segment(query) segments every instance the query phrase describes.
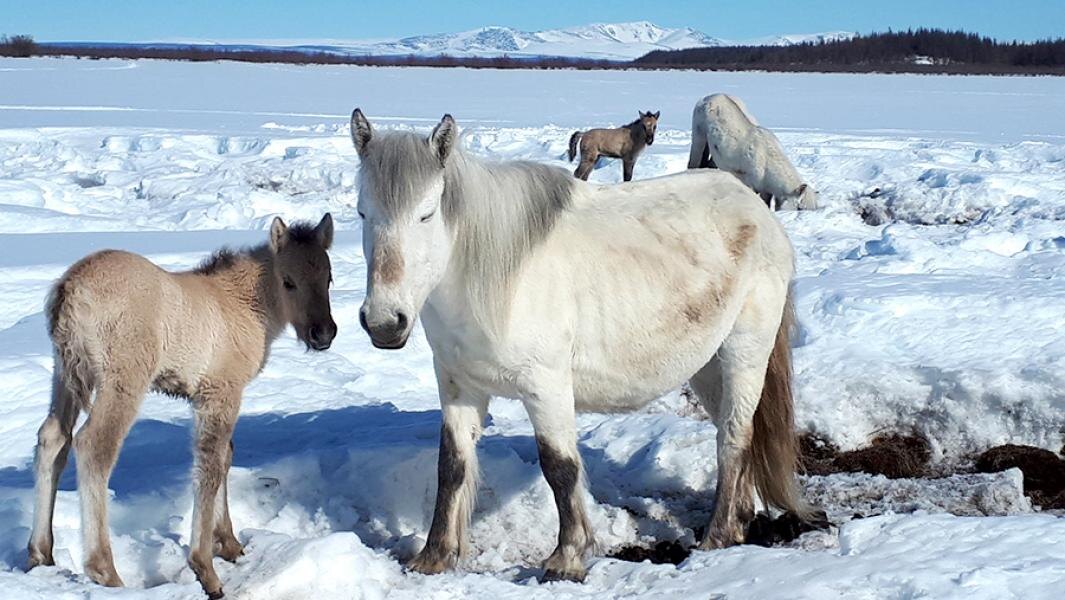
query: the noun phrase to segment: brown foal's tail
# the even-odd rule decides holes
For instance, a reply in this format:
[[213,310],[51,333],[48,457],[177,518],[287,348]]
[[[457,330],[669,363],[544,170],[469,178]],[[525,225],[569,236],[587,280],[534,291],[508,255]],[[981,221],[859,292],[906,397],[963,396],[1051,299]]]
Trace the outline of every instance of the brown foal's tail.
[[577,155],[578,145],[583,133],[580,131],[575,131],[572,135],[569,141],[568,152],[568,157],[570,162],[573,162]]
[[46,313],[48,317],[48,331],[53,343],[54,362],[53,373],[53,412],[63,404],[63,410],[88,411],[90,403],[91,395],[96,383],[96,379],[80,329],[77,325],[73,307],[69,306],[68,297],[70,284],[67,272],[50,290],[46,303]]
[[790,290],[767,369],[762,395],[754,416],[753,433],[748,465],[753,483],[764,503],[786,511],[794,512],[802,519],[809,520],[815,512],[801,497],[795,476],[799,458],[798,441],[795,430],[791,380],[792,372],[790,340],[795,318]]

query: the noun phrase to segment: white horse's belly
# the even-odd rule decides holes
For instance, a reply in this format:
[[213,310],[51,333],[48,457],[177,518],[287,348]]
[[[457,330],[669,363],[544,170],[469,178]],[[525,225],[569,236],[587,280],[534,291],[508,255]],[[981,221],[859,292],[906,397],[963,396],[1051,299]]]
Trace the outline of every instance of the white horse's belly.
[[586,350],[576,355],[573,363],[574,393],[577,410],[584,412],[625,412],[639,409],[651,401],[678,387],[690,378],[710,360],[721,344],[727,332],[723,322],[715,327],[692,329],[682,336],[657,343],[634,347],[620,340],[615,343],[607,341],[606,345],[614,348],[615,352],[590,352]]

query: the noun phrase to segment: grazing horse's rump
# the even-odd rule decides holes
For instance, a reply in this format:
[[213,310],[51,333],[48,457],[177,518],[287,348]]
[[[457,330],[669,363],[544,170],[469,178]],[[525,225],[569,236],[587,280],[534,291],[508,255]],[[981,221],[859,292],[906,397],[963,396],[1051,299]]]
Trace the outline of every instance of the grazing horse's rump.
[[[433,352],[443,417],[436,506],[426,545],[409,565],[414,570],[432,574],[453,567],[463,549],[477,481],[476,443],[492,395],[521,399],[532,422],[544,475],[553,491],[560,520],[559,545],[545,563],[546,578],[582,579],[583,557],[594,541],[580,493],[583,475],[576,440],[576,411],[632,411],[688,380],[718,426],[718,497],[702,547],[719,548],[743,541],[745,523],[753,517],[755,490],[767,505],[808,515],[795,485],[796,446],[793,428],[789,341],[792,318],[788,299],[793,270],[792,248],[782,227],[754,193],[729,174],[718,171],[695,171],[623,185],[591,185],[569,178],[564,171],[530,163],[491,163],[472,158],[455,145],[457,125],[447,115],[427,139],[408,133],[376,133],[358,109],[352,116],[352,136],[361,159],[359,209],[364,218],[364,252],[368,262],[367,297],[360,312],[364,328],[379,348],[402,348],[419,315]],[[408,268],[395,280],[376,276],[380,261],[399,256]],[[388,184],[394,174],[406,174],[402,187]],[[436,170],[407,167],[436,161]]]
[[623,159],[623,181],[630,181],[636,160],[645,147],[653,144],[654,137],[660,112],[640,111],[638,119],[623,127],[612,129],[592,129],[584,132],[578,131],[574,132],[569,140],[568,157],[571,163],[580,153],[581,161],[574,173],[578,179],[587,180],[599,156]]
[[[51,290],[46,310],[55,359],[50,413],[40,428],[35,461],[35,517],[28,549],[29,566],[54,565],[52,522],[57,483],[72,444],[76,449],[78,488],[82,508],[85,572],[94,582],[109,586],[123,585],[113,563],[107,520],[107,484],[120,448],[149,389],[190,400],[196,416],[196,484],[189,564],[210,598],[222,597],[221,584],[211,562],[214,555],[233,561],[244,552],[229,519],[226,479],[232,458],[231,437],[244,387],[262,369],[271,343],[289,323],[309,349],[326,350],[337,332],[329,307],[330,264],[326,252],[332,242],[332,218],[327,214],[317,227],[299,223],[290,228],[275,218],[268,244],[241,252],[221,251],[194,271],[167,273],[143,257],[127,252],[108,250],[89,255],[69,268]],[[89,414],[76,436],[72,432],[81,412]]]
[[771,131],[759,125],[741,100],[726,94],[713,94],[702,99],[694,107],[692,121],[692,141],[688,168],[718,168],[732,173],[757,193],[768,203],[775,199],[778,209],[786,206],[801,209],[815,209],[817,202],[816,190],[804,182],[786,155],[779,141]]

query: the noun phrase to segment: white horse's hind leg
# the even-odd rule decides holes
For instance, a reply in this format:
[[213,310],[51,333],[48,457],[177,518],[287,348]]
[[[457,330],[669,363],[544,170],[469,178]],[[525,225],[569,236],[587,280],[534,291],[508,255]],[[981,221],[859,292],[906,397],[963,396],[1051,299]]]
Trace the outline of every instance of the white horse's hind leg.
[[594,542],[594,534],[588,520],[582,494],[584,484],[583,469],[576,441],[575,408],[571,388],[567,387],[558,394],[526,400],[525,406],[534,427],[542,472],[553,492],[559,519],[558,545],[544,564],[544,581],[559,580],[583,581],[585,574],[583,557]]
[[757,306],[753,296],[742,311],[736,323],[715,357],[692,378],[691,383],[694,391],[703,401],[717,428],[718,474],[714,513],[701,547],[705,549],[721,548],[744,542],[746,524],[754,516],[753,487],[748,467],[753,428],[754,415],[762,395],[768,361],[773,348],[779,322],[766,316],[774,313],[770,306]]
[[488,396],[460,388],[451,377],[437,368],[437,376],[443,416],[438,464],[438,485],[434,515],[425,547],[408,564],[409,569],[426,574],[436,574],[455,567],[466,546],[466,532],[473,509],[479,472],[476,453],[476,443],[480,436],[489,400]]
[[710,159],[709,148],[705,128],[697,125],[693,124],[692,133],[692,139],[688,167],[689,169],[704,168],[708,167]]

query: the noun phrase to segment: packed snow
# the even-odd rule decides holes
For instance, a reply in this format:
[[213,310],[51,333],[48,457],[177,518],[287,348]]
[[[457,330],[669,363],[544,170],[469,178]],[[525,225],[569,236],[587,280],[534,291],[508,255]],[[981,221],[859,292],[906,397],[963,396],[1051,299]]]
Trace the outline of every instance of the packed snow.
[[[314,220],[330,210],[337,221],[332,302],[340,333],[329,352],[310,355],[289,333],[276,344],[270,362],[245,395],[230,483],[233,520],[248,554],[233,565],[215,561],[229,598],[664,598],[1057,598],[1065,581],[1065,520],[1041,512],[1022,495],[1019,471],[906,481],[853,473],[803,478],[806,495],[838,525],[779,547],[696,552],[678,567],[601,558],[623,547],[673,539],[691,545],[710,515],[715,477],[715,430],[675,391],[635,415],[581,415],[580,442],[589,482],[587,500],[600,547],[585,583],[537,583],[538,563],[554,548],[557,520],[550,490],[540,475],[531,428],[518,402],[495,400],[480,451],[483,475],[468,557],[459,573],[428,577],[404,573],[402,566],[426,538],[435,490],[439,414],[429,348],[419,331],[402,352],[374,351],[357,323],[366,277],[355,205],[358,163],[346,129],[351,108],[361,105],[376,127],[427,130],[445,111],[456,115],[468,150],[484,157],[530,159],[572,168],[562,157],[574,128],[625,124],[641,109],[663,110],[658,137],[636,165],[637,179],[678,172],[687,166],[691,106],[714,90],[736,94],[778,135],[798,168],[821,193],[820,211],[780,214],[797,251],[796,297],[801,329],[794,349],[798,426],[852,449],[885,432],[925,433],[938,463],[963,463],[971,452],[1009,441],[1060,449],[1065,393],[1065,83],[1064,79],[737,73],[531,72],[25,59],[0,61],[0,583],[4,597],[201,598],[203,593],[185,562],[191,516],[189,411],[180,401],[150,395],[112,476],[111,526],[116,566],[129,588],[105,592],[83,575],[74,466],[62,477],[56,511],[56,566],[23,573],[32,507],[32,459],[37,429],[47,410],[52,362],[42,309],[46,290],[71,262],[94,250],[115,246],[144,254],[167,269],[189,268],[218,246],[258,243],[273,215]],[[620,182],[621,165],[607,160],[591,176],[595,182]]]

